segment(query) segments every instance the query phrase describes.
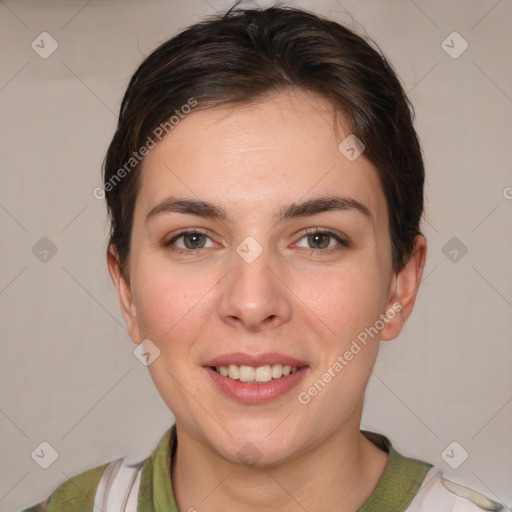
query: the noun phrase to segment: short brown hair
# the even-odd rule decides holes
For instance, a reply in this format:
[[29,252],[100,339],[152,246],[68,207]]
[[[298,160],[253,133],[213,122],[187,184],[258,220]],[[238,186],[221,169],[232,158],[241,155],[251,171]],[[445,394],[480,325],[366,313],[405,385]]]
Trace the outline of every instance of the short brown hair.
[[262,10],[237,8],[237,3],[226,14],[213,16],[184,30],[154,50],[142,63],[132,77],[122,101],[117,129],[108,149],[104,163],[104,187],[111,227],[109,244],[116,245],[123,275],[128,279],[129,255],[134,208],[140,182],[140,162],[133,158],[159,127],[192,98],[196,103],[195,110],[225,105],[248,104],[262,99],[265,95],[293,88],[315,93],[332,102],[336,112],[342,112],[350,122],[350,130],[365,146],[364,155],[377,169],[388,207],[393,269],[398,272],[407,262],[413,249],[423,210],[424,166],[419,142],[413,125],[414,111],[393,69],[375,43],[365,39],[338,23],[301,9],[286,7],[273,7]]

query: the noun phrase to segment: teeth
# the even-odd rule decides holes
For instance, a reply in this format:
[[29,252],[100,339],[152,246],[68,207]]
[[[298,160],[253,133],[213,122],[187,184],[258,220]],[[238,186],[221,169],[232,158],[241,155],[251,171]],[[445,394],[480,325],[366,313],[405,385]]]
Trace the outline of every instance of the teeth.
[[247,366],[240,366],[239,377],[240,381],[245,382],[249,382],[254,380],[255,374],[255,370],[253,367]]
[[268,382],[273,379],[277,379],[294,373],[298,370],[298,366],[283,365],[279,364],[273,365],[265,365],[257,367],[250,367],[252,366],[230,364],[229,367],[223,366],[215,367],[215,369],[220,375],[228,377],[234,380],[239,380],[242,382]]
[[233,364],[230,364],[228,370],[228,374],[229,378],[236,380],[239,379],[239,367]]
[[272,369],[270,365],[263,365],[265,366],[256,367],[254,380],[258,382],[267,382],[271,380],[272,380]]
[[283,366],[279,364],[272,366],[272,378],[276,379],[282,376],[282,370]]

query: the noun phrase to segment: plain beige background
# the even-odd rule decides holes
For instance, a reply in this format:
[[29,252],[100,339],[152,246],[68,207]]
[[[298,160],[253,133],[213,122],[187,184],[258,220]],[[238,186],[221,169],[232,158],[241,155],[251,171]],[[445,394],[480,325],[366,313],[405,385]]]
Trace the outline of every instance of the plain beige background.
[[[0,361],[0,416],[1,448],[0,511],[13,511],[43,500],[59,483],[82,471],[120,457],[146,458],[174,419],[154,387],[147,370],[133,354],[134,346],[127,335],[105,261],[107,222],[105,203],[93,197],[93,189],[101,185],[100,165],[115,128],[117,110],[130,76],[147,53],[183,28],[232,4],[226,0],[140,1],[103,0],[29,1],[0,1],[0,68],[1,150],[0,220],[1,234],[0,299],[2,357]],[[363,427],[385,433],[401,453],[426,460],[442,468],[446,476],[511,505],[512,342],[512,228],[512,54],[511,0],[327,0],[291,3],[314,10],[371,36],[393,63],[413,101],[427,168],[427,211],[423,228],[429,243],[427,263],[416,309],[398,340],[382,343],[380,358],[368,388]],[[58,452],[58,459],[44,470],[30,456],[44,440]],[[54,53],[44,59],[30,45],[45,37],[47,51],[52,41],[40,33],[47,31],[59,46]],[[55,246],[41,262],[40,244]]]

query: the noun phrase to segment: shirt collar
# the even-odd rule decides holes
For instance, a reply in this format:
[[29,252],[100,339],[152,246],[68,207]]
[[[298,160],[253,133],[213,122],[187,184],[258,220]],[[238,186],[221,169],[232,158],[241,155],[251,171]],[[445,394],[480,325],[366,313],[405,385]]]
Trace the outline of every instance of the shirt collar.
[[[427,472],[433,465],[419,460],[405,457],[398,453],[393,447],[389,439],[383,435],[362,430],[362,434],[380,448],[389,453],[388,463],[374,491],[358,512],[371,512],[377,510],[392,510],[396,512],[404,512],[416,494]],[[146,460],[142,471],[137,512],[179,512],[176,503],[172,487],[171,477],[172,457],[174,456],[177,444],[176,431],[176,423],[166,431],[151,456]]]

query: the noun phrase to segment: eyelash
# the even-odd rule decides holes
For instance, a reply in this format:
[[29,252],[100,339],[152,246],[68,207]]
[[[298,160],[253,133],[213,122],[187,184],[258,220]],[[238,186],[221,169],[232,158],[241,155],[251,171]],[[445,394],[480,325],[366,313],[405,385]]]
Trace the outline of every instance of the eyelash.
[[[196,249],[184,249],[173,247],[172,246],[174,242],[186,235],[193,234],[207,235],[207,233],[199,229],[194,228],[190,228],[181,231],[167,242],[164,243],[164,246],[177,253],[189,256],[194,256],[202,250],[202,248]],[[326,235],[334,239],[344,248],[350,247],[350,244],[345,240],[336,234],[330,231],[317,228],[310,228],[302,232],[299,241],[306,237],[307,235],[316,234]],[[328,249],[321,249],[309,248],[313,252],[320,252],[323,254],[331,254],[341,249],[340,246]]]

